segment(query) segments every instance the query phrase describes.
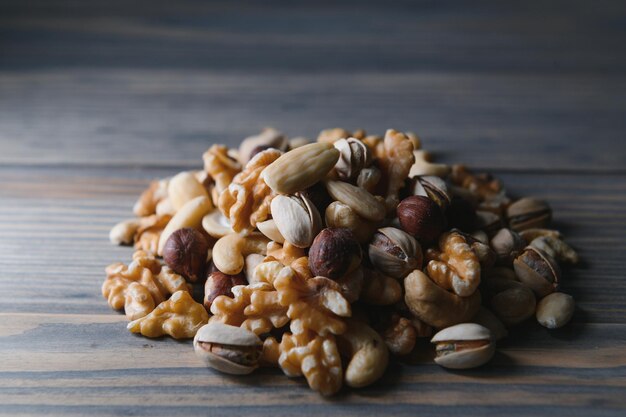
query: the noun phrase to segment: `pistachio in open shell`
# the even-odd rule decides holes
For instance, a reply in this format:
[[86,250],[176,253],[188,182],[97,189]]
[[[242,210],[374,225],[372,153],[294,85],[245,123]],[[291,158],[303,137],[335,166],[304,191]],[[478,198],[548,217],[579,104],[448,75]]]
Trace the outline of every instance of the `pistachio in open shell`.
[[444,367],[452,369],[467,369],[477,367],[482,365],[489,361],[493,356],[495,352],[495,343],[488,329],[480,325],[473,323],[462,323],[445,329],[440,331],[431,339],[431,343],[436,344],[436,353],[435,362]]
[[399,229],[391,227],[380,228],[374,235],[369,245],[368,250],[369,259],[374,267],[380,272],[388,276],[399,279],[403,278],[409,273],[415,269],[421,269],[422,263],[422,253],[420,244],[411,236],[407,233]]

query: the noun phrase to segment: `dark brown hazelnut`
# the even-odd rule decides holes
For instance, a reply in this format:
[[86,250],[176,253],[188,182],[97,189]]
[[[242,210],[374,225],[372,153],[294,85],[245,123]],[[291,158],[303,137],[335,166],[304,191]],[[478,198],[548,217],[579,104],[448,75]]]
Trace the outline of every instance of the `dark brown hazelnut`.
[[345,274],[353,270],[360,265],[362,258],[361,250],[358,242],[351,231],[345,228],[325,228],[315,238],[310,248],[309,255],[309,265],[311,270],[315,276],[320,276],[332,279],[339,279]]
[[205,236],[197,230],[192,228],[183,228],[173,232],[166,242],[163,251],[163,257],[166,264],[175,272],[181,275],[191,282],[195,282],[203,276],[205,270],[209,245]]
[[421,196],[410,196],[401,201],[397,208],[397,216],[403,230],[416,238],[422,242],[430,242],[436,239],[442,232],[445,226],[445,218],[440,208],[434,201],[427,197]]
[[203,304],[207,310],[210,310],[212,304],[215,299],[216,298],[221,295],[225,295],[231,297],[233,296],[232,287],[239,285],[247,285],[248,283],[243,273],[235,275],[228,275],[218,271],[214,271],[208,275],[205,283]]

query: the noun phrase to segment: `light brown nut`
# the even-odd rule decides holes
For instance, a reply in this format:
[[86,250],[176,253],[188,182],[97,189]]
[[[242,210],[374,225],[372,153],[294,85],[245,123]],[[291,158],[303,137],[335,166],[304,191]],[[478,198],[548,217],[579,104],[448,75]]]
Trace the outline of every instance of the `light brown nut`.
[[451,194],[449,190],[446,181],[439,177],[435,176],[417,176],[412,179],[412,183],[410,191],[412,195],[415,195],[427,197],[434,201],[443,211],[451,204]]
[[364,219],[372,221],[380,221],[384,219],[386,212],[385,206],[381,201],[365,190],[348,183],[340,181],[326,181],[326,187],[328,192],[332,198],[341,202],[348,206]]
[[336,393],[342,387],[343,373],[340,357],[335,339],[332,335],[324,336],[315,335],[312,331],[295,335],[288,333],[284,334],[279,347],[280,354],[278,360],[278,364],[285,374],[290,377],[305,376],[310,388],[326,396]]
[[450,172],[450,166],[443,164],[431,162],[431,155],[427,152],[423,150],[414,150],[413,154],[415,161],[411,167],[408,176],[410,177],[426,175],[431,176],[446,177]]
[[273,128],[266,128],[257,135],[249,137],[243,140],[239,147],[239,159],[243,165],[246,165],[252,157],[256,154],[255,149],[264,149],[273,148],[282,151],[286,151],[288,146],[288,141],[286,136],[279,131]]
[[445,329],[439,332],[432,338],[431,343],[436,344],[436,355],[435,362],[444,367],[452,369],[467,369],[477,367],[482,365],[489,361],[493,356],[495,352],[495,343],[488,329],[475,323],[462,323]]
[[461,297],[447,291],[438,286],[427,276],[419,270],[415,270],[404,279],[405,297],[405,301],[407,306],[414,315],[424,322],[436,328],[444,328],[460,323],[469,321],[478,312],[481,302],[480,292],[476,291],[471,295],[467,297]]
[[529,243],[529,246],[539,249],[557,261],[575,264],[579,262],[579,257],[575,250],[561,239],[553,236],[542,236],[534,239]]
[[214,209],[203,217],[202,222],[202,226],[205,231],[211,236],[218,239],[228,234],[235,233],[231,226],[229,220],[223,215],[219,209]]
[[147,216],[155,214],[156,207],[159,202],[167,197],[168,180],[160,180],[156,181],[152,181],[147,189],[143,191],[133,208],[133,212],[136,216],[141,217]]
[[206,325],[199,329],[194,338],[193,344],[196,354],[210,367],[225,373],[238,375],[249,374],[259,366],[259,361],[263,347],[263,343],[256,334],[246,329],[215,322]]
[[526,245],[525,241],[519,234],[512,230],[507,228],[502,228],[490,239],[490,245],[496,254],[499,262],[506,265],[511,265],[514,260],[523,250]]
[[285,239],[282,235],[278,228],[274,219],[269,219],[262,222],[257,223],[257,228],[260,232],[271,240],[277,243],[281,244],[285,243]]
[[396,279],[382,275],[376,271],[366,270],[364,273],[364,281],[361,294],[361,298],[365,303],[384,306],[394,304],[400,301],[402,298],[403,293],[401,284]]
[[214,244],[212,255],[215,266],[222,272],[228,275],[235,275],[241,272],[243,269],[246,256],[253,253],[262,254],[266,254],[267,246],[269,239],[259,233],[253,233],[247,236],[243,236],[236,233],[232,233],[221,238]]
[[422,265],[422,254],[421,247],[417,241],[411,236],[405,232],[399,229],[391,227],[380,228],[374,235],[369,245],[368,250],[369,259],[373,266],[383,274],[394,278],[401,279],[415,269],[421,269]]
[[519,324],[535,314],[536,308],[536,300],[532,291],[522,284],[516,281],[502,281],[496,284],[491,282],[489,292],[495,293],[490,299],[490,306],[495,315],[507,326]]
[[382,172],[385,183],[385,202],[388,210],[394,210],[399,201],[398,192],[403,186],[415,161],[413,153],[413,143],[404,133],[396,131],[392,129],[387,129],[383,142],[384,150],[384,156],[379,159],[379,165]]
[[305,137],[296,137],[289,140],[289,144],[288,149],[291,150],[295,149],[308,144],[311,143],[310,140]]
[[117,224],[110,230],[109,237],[111,243],[118,245],[131,245],[134,241],[135,235],[140,225],[140,219],[130,219],[121,222]]
[[339,153],[331,144],[321,143],[312,143],[314,144],[305,145],[286,153],[265,168],[261,175],[266,184],[275,192],[281,194],[292,194],[305,189],[313,185],[324,178],[329,171],[333,168],[339,157]]
[[430,278],[441,287],[447,290],[451,290],[456,294],[463,297],[469,296],[475,292],[480,283],[481,271],[481,267],[477,256],[471,248],[464,236],[457,232],[453,231],[442,234],[439,239],[439,251],[431,248],[426,253],[426,259],[429,260],[427,267],[427,272]]
[[161,234],[172,218],[168,213],[163,215],[159,214],[146,216],[139,219],[139,227],[136,231],[134,249],[146,251],[157,254],[158,246]]
[[260,254],[251,254],[245,257],[245,261],[244,274],[249,284],[254,284],[258,282],[254,278],[254,271],[258,265],[265,261],[265,256]]
[[340,139],[334,142],[334,147],[339,151],[340,155],[335,167],[335,171],[340,179],[348,181],[357,177],[363,168],[364,168],[371,163],[371,157],[369,148],[360,140],[352,137],[347,139]]
[[[353,271],[343,276],[336,280],[341,288],[341,292],[345,299],[350,303],[352,303],[358,300],[363,288],[364,280],[364,275],[363,268],[359,267]],[[290,266],[295,269],[294,262]]]
[[158,248],[157,252],[159,256],[162,256],[165,244],[170,235],[177,230],[188,227],[196,229],[200,228],[203,217],[210,212],[214,208],[209,197],[201,196],[188,201],[176,214],[169,222],[161,234],[159,240]]
[[417,332],[415,328],[409,319],[395,315],[392,319],[392,325],[383,332],[382,336],[390,352],[394,355],[400,356],[405,355],[411,352],[416,344]]
[[248,163],[241,172],[234,177],[232,181],[220,195],[218,205],[223,214],[228,218],[234,231],[239,232],[250,232],[255,228],[257,223],[264,221],[269,217],[271,200],[275,195],[270,188],[260,177],[262,172],[282,155],[281,151],[274,149],[268,149],[255,155]]
[[137,282],[131,282],[126,289],[125,294],[124,312],[129,320],[135,320],[145,316],[155,309],[155,305],[154,300],[149,290],[144,286]]
[[358,187],[362,188],[371,193],[375,192],[376,188],[380,181],[382,176],[380,169],[374,166],[364,168],[359,172],[356,183]]
[[560,232],[556,230],[540,228],[529,228],[531,229],[526,229],[519,232],[520,236],[528,243],[532,242],[535,238],[547,236],[558,239],[563,238]]
[[504,323],[494,315],[491,311],[486,308],[481,306],[481,307],[477,314],[472,318],[471,322],[478,324],[490,330],[491,333],[494,340],[497,341],[502,339],[508,335],[508,332]]
[[169,197],[162,200],[156,205],[155,214],[158,215],[169,215],[170,217],[174,215],[176,211]]
[[332,144],[338,140],[343,138],[344,139],[353,136],[350,132],[342,128],[331,128],[329,129],[325,129],[320,132],[317,138],[317,142],[329,143]]
[[214,144],[203,154],[204,168],[205,170],[215,182],[215,190],[217,194],[221,194],[228,186],[232,181],[236,174],[241,170],[241,166],[238,161],[229,156],[227,147],[223,145]]
[[574,313],[575,305],[573,297],[563,293],[557,292],[559,293],[552,293],[541,299],[537,306],[536,315],[537,321],[543,326],[549,329],[554,329],[562,327],[570,321]]
[[514,264],[515,272],[519,280],[535,292],[536,295],[541,298],[552,292],[557,290],[560,278],[561,271],[555,260],[541,250],[530,246],[525,249],[523,253],[515,259]]
[[507,210],[507,216],[510,228],[514,230],[519,231],[531,228],[542,228],[548,225],[551,219],[552,212],[550,207],[545,201],[533,198],[527,197],[519,200],[510,205]]
[[381,377],[387,367],[388,361],[388,350],[386,345],[379,334],[365,324],[357,321],[349,321],[347,331],[338,337],[345,342],[347,350],[346,355],[350,358],[345,373],[345,381],[348,386],[357,388],[367,386],[373,383]]
[[369,242],[372,236],[377,230],[379,222],[374,222],[366,220],[360,216],[352,209],[347,205],[339,201],[335,201],[328,206],[325,212],[325,219],[327,227],[336,228],[346,228],[352,231],[353,234],[358,241],[363,244]]
[[189,172],[181,172],[169,180],[168,191],[168,197],[175,211],[180,210],[188,201],[201,196],[208,197],[207,191],[198,181],[193,173]]
[[[489,174],[474,174],[464,165],[454,164],[450,175],[450,179],[452,183],[466,190],[476,197],[480,201],[491,201],[496,200],[508,204],[508,199],[503,198],[505,191],[500,181]],[[502,209],[498,207],[498,212]]]
[[176,339],[193,338],[200,327],[207,323],[208,319],[208,315],[204,307],[200,304],[196,303],[187,291],[178,291],[172,295],[170,299],[159,304],[152,312],[145,316],[130,322],[127,327],[132,333],[140,333],[145,336],[153,338],[168,335]]
[[294,196],[277,195],[271,202],[271,211],[274,222],[284,240],[295,246],[303,248],[309,247],[315,237],[322,227],[322,222],[321,217],[317,209],[309,199],[303,195],[298,194]]
[[287,242],[282,245],[275,242],[270,242],[267,246],[267,256],[272,257],[277,260],[285,266],[290,266],[297,260],[304,257],[306,258],[306,253],[304,249],[295,246]]

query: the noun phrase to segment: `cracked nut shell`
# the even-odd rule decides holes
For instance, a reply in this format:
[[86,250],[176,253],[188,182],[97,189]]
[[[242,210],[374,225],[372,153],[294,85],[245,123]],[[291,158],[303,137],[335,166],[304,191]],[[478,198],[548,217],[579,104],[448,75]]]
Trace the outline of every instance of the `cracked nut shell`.
[[518,231],[533,228],[542,228],[547,226],[550,222],[552,213],[550,207],[545,201],[527,197],[519,200],[510,205],[507,210],[507,216],[511,229]]
[[538,297],[543,297],[557,290],[561,272],[557,262],[544,252],[536,248],[528,246],[521,255],[516,258],[514,262],[514,266],[515,272],[519,280],[535,292]]
[[163,258],[166,264],[175,272],[183,276],[190,282],[195,282],[204,274],[209,247],[209,243],[203,234],[197,230],[192,228],[183,228],[172,233],[166,242],[163,251]]
[[482,365],[489,361],[493,356],[495,352],[495,343],[490,331],[486,328],[480,325],[473,323],[462,323],[442,330],[435,335],[430,341],[436,345],[436,353],[435,362],[444,367],[452,369],[467,369],[477,367]]
[[368,250],[369,259],[374,267],[383,274],[399,279],[403,278],[409,273],[415,269],[421,269],[422,263],[422,253],[420,244],[411,236],[402,230],[391,227],[380,228],[374,235],[369,245]]

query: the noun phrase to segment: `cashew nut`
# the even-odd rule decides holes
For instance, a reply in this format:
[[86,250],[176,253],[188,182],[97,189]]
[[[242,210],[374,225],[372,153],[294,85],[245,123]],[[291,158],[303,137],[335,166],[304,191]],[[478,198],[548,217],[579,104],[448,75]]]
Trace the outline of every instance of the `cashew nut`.
[[345,380],[346,384],[352,387],[363,387],[371,384],[380,378],[387,367],[388,361],[388,349],[385,343],[379,334],[367,325],[363,323],[355,321],[349,321],[347,331],[338,337],[346,342],[346,347],[349,351],[347,356],[351,357],[345,372]]
[[117,224],[110,230],[109,237],[111,243],[118,245],[129,245],[133,243],[135,235],[140,225],[139,219],[130,219],[121,222]]
[[259,233],[253,233],[247,236],[243,236],[236,233],[231,233],[219,239],[215,244],[213,250],[213,261],[216,267],[223,273],[229,275],[236,275],[242,271],[245,263],[245,256],[255,253],[260,254],[266,254],[269,239]]

